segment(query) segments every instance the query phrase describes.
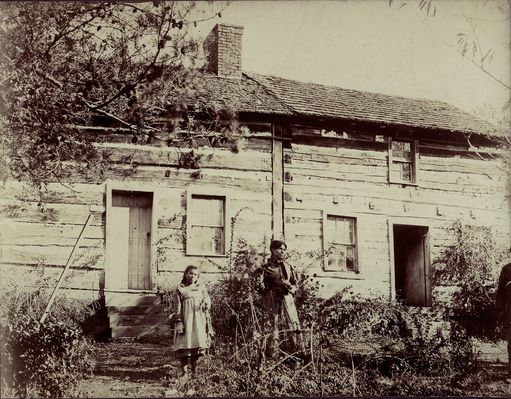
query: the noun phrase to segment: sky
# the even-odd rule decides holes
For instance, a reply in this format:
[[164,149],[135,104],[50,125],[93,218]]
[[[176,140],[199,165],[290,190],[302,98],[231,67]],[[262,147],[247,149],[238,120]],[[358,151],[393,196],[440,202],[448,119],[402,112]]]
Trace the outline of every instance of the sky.
[[408,97],[443,100],[471,113],[483,107],[502,112],[511,92],[460,55],[456,48],[457,33],[475,34],[484,53],[493,48],[493,58],[486,68],[496,77],[509,86],[511,77],[509,0],[437,0],[432,2],[437,8],[435,17],[428,17],[418,7],[419,0],[393,0],[391,7],[388,0],[333,0],[326,1],[233,1],[222,13],[222,18],[199,24],[199,34],[205,38],[216,22],[243,25],[242,66],[244,71],[273,75],[296,80],[336,86],[352,89]]

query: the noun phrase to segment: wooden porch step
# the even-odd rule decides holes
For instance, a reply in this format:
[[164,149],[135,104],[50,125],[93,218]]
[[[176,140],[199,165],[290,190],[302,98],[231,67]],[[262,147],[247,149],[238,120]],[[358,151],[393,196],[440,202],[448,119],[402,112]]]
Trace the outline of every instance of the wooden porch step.
[[105,292],[105,302],[108,307],[113,306],[117,307],[136,306],[147,306],[160,305],[161,303],[160,297],[154,293],[126,292]]
[[152,336],[171,336],[171,329],[159,296],[154,293],[146,292],[136,292],[105,292],[105,299],[111,333],[111,338]]

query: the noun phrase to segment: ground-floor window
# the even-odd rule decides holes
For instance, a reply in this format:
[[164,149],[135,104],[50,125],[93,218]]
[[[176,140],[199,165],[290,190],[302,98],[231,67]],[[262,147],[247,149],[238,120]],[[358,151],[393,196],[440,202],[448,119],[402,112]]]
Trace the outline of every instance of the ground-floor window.
[[225,232],[226,224],[226,197],[222,196],[198,194],[191,194],[188,196],[187,211],[187,234],[186,251],[187,255],[225,255],[226,251],[226,236]]
[[323,221],[323,247],[325,252],[324,257],[324,269],[327,271],[341,271],[358,272],[357,240],[356,227],[356,218],[329,214],[325,214]]

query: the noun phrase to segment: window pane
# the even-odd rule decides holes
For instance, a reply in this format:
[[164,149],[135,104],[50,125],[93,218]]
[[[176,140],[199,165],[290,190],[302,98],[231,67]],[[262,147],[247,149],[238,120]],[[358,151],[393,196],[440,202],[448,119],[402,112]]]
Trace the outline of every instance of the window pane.
[[331,270],[346,271],[346,257],[345,246],[338,244],[333,244],[330,248],[327,260],[327,270]]
[[192,225],[199,226],[222,227],[224,224],[224,200],[221,198],[207,198],[195,196],[192,196],[193,206],[192,205],[193,214],[189,216],[192,216]]
[[325,269],[333,271],[357,271],[356,246],[356,219],[330,215],[327,215],[325,230],[325,246],[326,250]]
[[334,243],[347,244],[354,244],[354,225],[355,219],[351,218],[346,218],[334,216],[327,216],[327,224],[325,233],[329,240]]
[[190,234],[191,239],[189,245],[191,245],[190,249],[194,252],[204,254],[215,254],[217,255],[225,253],[224,244],[224,233],[223,228],[210,227],[192,226]]
[[393,140],[392,143],[392,154],[393,158],[402,159],[402,160],[411,161],[412,154],[411,147],[411,143],[409,142],[397,141]]
[[331,242],[335,241],[336,233],[336,220],[337,218],[333,216],[327,216],[327,223],[325,227],[324,225],[324,233],[330,243]]
[[349,242],[353,244],[355,243],[355,221],[354,219],[350,219],[349,228]]
[[410,163],[402,163],[401,166],[401,179],[405,181],[412,181],[412,168]]
[[337,222],[337,241],[341,243],[352,243],[352,241],[350,237],[350,233],[352,221],[349,219],[343,218],[339,218]]
[[391,166],[391,177],[393,180],[406,181],[412,182],[413,180],[412,167],[412,163],[402,162],[393,162]]
[[351,271],[356,271],[356,256],[355,247],[351,246],[346,248],[346,270]]

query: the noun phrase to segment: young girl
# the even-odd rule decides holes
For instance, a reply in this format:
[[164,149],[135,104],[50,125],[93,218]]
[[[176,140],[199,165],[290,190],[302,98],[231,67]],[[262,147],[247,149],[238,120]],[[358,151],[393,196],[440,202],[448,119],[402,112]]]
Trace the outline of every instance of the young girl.
[[198,281],[199,275],[199,271],[197,267],[190,265],[185,269],[181,283],[177,288],[176,293],[176,306],[174,344],[173,348],[176,356],[180,361],[182,373],[187,374],[190,362],[192,374],[195,374],[198,358],[204,354],[210,345],[213,332],[211,326],[209,311],[211,306],[211,301],[208,293],[205,287]]

